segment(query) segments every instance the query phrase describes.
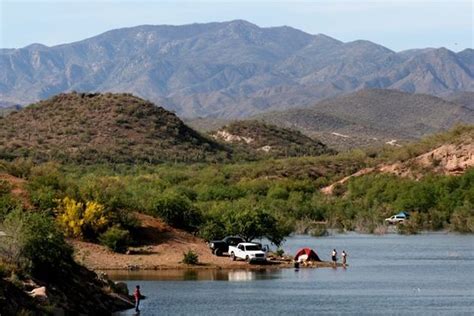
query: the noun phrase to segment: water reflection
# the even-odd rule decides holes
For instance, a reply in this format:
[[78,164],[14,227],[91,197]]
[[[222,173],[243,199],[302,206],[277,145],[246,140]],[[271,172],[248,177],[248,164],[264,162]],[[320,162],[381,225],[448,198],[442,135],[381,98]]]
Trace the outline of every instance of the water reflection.
[[[126,281],[130,291],[139,283],[147,299],[143,300],[141,316],[154,315],[281,315],[293,314],[304,315],[325,315],[329,314],[358,315],[472,315],[474,304],[472,298],[474,279],[474,237],[470,235],[437,234],[409,236],[390,235],[382,236],[370,236],[345,234],[323,238],[300,236],[289,238],[284,249],[289,253],[295,253],[300,247],[311,246],[322,259],[328,260],[332,249],[347,249],[351,255],[348,268],[301,268],[297,271],[293,268],[282,269],[266,268],[259,270],[246,269],[218,270],[201,268],[192,270],[120,271],[108,273],[112,279]],[[134,315],[133,309],[119,315]]]
[[238,282],[273,279],[278,278],[281,273],[281,270],[271,269],[240,269],[236,270],[224,269],[189,269],[185,270],[179,269],[168,269],[164,270],[154,270],[132,271],[108,271],[107,274],[111,279],[116,280],[130,281],[135,280],[149,280],[172,281],[225,281]]

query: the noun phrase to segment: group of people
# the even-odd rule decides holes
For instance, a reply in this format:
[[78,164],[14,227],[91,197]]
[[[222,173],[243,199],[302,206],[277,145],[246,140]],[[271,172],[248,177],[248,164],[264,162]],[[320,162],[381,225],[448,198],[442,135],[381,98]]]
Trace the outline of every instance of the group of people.
[[[335,248],[334,248],[331,254],[332,261],[336,267],[337,264],[338,258],[337,256],[338,254]],[[341,254],[342,259],[342,263],[345,268],[347,261],[347,254],[344,249]]]

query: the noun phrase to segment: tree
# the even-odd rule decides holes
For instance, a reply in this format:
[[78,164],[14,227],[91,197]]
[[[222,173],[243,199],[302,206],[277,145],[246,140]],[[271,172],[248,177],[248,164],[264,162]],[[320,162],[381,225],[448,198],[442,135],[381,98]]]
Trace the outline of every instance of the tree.
[[59,270],[73,262],[72,257],[73,250],[66,242],[62,233],[56,226],[52,217],[39,212],[27,212],[17,209],[8,215],[2,225],[2,228],[6,235],[2,239],[0,246],[0,255],[4,260],[21,268],[29,271],[36,275],[42,274],[43,275],[53,274]]
[[257,208],[253,209],[248,209],[243,211],[229,212],[227,216],[226,224],[227,230],[230,234],[241,236],[245,240],[249,242],[255,239],[268,238],[273,243],[278,246],[283,242],[285,237],[291,233],[291,227],[279,221],[275,216],[264,210]]
[[180,195],[175,192],[170,191],[163,194],[156,202],[155,211],[155,215],[160,217],[171,226],[184,229],[189,231],[193,231],[201,224],[202,220],[201,214],[194,208],[190,200],[185,196]]

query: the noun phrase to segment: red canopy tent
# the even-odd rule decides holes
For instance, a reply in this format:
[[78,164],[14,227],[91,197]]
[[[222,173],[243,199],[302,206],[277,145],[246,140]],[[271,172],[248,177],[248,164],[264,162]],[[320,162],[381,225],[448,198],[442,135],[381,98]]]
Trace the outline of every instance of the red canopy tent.
[[321,261],[321,260],[317,254],[316,252],[309,248],[302,248],[298,250],[295,256],[294,260],[298,261],[298,258],[303,255],[306,255],[307,257],[306,261]]

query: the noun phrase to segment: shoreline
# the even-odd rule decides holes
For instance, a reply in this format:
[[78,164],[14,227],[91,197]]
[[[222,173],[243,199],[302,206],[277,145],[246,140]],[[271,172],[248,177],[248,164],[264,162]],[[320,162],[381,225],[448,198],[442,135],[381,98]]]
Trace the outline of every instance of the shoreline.
[[[143,266],[137,266],[132,268],[104,267],[97,267],[91,268],[97,272],[129,272],[133,273],[157,271],[168,271],[172,270],[177,271],[190,271],[194,270],[205,271],[221,271],[244,270],[274,270],[295,268],[293,262],[281,261],[276,262],[274,261],[270,261],[266,264],[249,264],[245,262],[238,262],[233,264],[223,265],[215,265],[203,263],[204,264],[190,265],[183,264],[167,265]],[[335,265],[331,262],[327,261],[323,261],[319,262],[313,262],[305,264],[301,263],[298,269],[336,268],[344,268],[343,264],[339,262]],[[350,265],[346,264],[346,268]]]

